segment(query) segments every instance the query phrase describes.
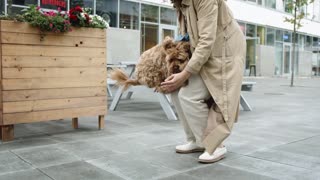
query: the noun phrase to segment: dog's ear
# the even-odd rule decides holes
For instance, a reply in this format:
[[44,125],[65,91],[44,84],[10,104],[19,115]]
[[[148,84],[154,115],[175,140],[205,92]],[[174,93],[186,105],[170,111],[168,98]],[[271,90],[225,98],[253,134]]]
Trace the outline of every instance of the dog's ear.
[[186,43],[185,42],[183,47],[186,53],[187,51],[189,57],[190,59],[192,55],[191,51],[191,47],[189,42]]
[[189,42],[179,42],[177,47],[182,51],[183,51],[188,54],[189,58],[191,58],[192,54],[190,49],[191,47]]
[[182,44],[183,46],[183,48],[185,52],[189,52],[190,50],[190,43],[186,42]]
[[172,38],[168,36],[167,35],[163,41],[162,46],[165,51],[173,47],[174,45],[173,38]]
[[178,42],[177,48],[181,50],[179,51],[183,51],[186,52],[190,51],[190,43],[188,42]]

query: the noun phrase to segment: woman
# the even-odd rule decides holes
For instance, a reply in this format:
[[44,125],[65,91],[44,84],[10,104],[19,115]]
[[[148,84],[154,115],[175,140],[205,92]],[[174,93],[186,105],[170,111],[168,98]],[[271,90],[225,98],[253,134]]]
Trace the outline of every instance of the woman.
[[[172,100],[176,108],[179,117],[183,125],[187,138],[188,143],[176,147],[176,152],[181,153],[189,153],[201,151],[205,151],[199,158],[199,162],[210,163],[215,162],[223,158],[227,151],[225,146],[222,145],[223,140],[230,134],[232,127],[238,116],[239,105],[244,63],[246,50],[245,38],[237,23],[234,19],[230,10],[224,0],[172,0],[174,6],[177,10],[179,22],[179,33],[182,35],[189,35],[191,47],[192,56],[185,70],[180,73],[172,75],[162,83],[163,88],[172,93]],[[205,100],[213,98],[214,102],[213,107],[208,108]],[[188,78],[189,82],[187,86],[182,87],[183,82],[187,80]]]

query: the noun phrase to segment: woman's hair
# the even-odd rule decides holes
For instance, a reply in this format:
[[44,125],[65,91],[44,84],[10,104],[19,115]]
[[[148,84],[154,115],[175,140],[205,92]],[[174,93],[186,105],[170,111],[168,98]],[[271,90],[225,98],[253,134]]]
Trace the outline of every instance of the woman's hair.
[[181,6],[181,1],[183,0],[171,0],[171,4],[172,3],[174,8],[179,9]]

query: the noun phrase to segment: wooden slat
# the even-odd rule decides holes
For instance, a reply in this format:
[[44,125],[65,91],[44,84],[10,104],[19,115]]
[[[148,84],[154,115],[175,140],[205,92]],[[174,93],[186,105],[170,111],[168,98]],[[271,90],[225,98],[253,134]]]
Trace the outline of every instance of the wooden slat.
[[96,48],[74,47],[68,47],[52,46],[48,46],[26,45],[18,45],[6,44],[2,44],[2,49],[4,57],[5,56],[36,56],[53,57],[51,56],[58,57],[92,57],[105,58],[106,56],[106,48]]
[[107,67],[99,68],[24,68],[18,67],[16,68],[2,68],[3,76],[3,78],[26,78],[24,79],[33,78],[62,78],[81,77],[94,77],[102,79],[106,77],[107,77],[106,68]]
[[[106,36],[106,31],[105,29],[93,28],[78,28],[72,27],[73,31],[72,32],[60,33],[45,33],[48,34],[60,36],[69,36],[88,37],[92,37],[105,38]],[[26,23],[17,22],[1,20],[1,31],[8,32],[26,33],[33,34],[39,34],[40,31],[36,28],[35,28],[30,25]]]
[[28,112],[38,111],[53,110],[62,109],[73,108],[86,107],[90,107],[103,106],[107,104],[106,96],[99,96],[101,97],[97,97],[75,98],[62,99],[40,100],[31,101],[11,102],[4,102],[3,105],[3,113],[9,113]]
[[98,96],[106,96],[106,87],[86,87],[84,88],[76,88],[54,89],[48,89],[26,90],[4,91],[3,92],[3,102],[22,101],[38,100],[51,99],[57,99],[62,98],[60,99],[69,98],[91,97]]
[[4,119],[4,124],[14,124],[21,123],[36,122],[52,120],[68,118],[76,117],[89,116],[106,115],[107,107],[105,106],[101,106],[99,107],[87,107],[81,108],[65,109],[57,110],[43,111],[24,113],[4,114],[3,121]]
[[106,60],[104,56],[104,58],[88,57],[51,57],[29,56],[3,56],[2,59],[2,67],[16,67],[20,68],[29,67],[78,67],[106,67]]
[[24,90],[31,89],[37,89],[56,88],[62,88],[83,87],[92,87],[101,86],[106,87],[106,78],[104,79],[92,78],[41,78],[37,79],[3,79],[2,81],[3,90],[19,90],[26,89]]
[[[3,114],[2,109],[3,105],[2,100],[2,94],[3,88],[1,83],[0,86],[0,125],[4,124],[3,123]],[[0,84],[2,81],[2,55],[3,57],[2,50],[2,44],[0,41],[0,81],[1,79]],[[2,28],[2,24],[0,22],[0,29]],[[2,38],[0,33],[0,39]]]
[[41,45],[60,46],[81,47],[100,47],[105,48],[106,46],[106,39],[104,38],[99,38],[79,37],[65,36],[47,35],[41,42],[40,40],[40,36],[36,34],[15,33],[5,32],[1,32],[1,40],[3,44],[13,44],[34,45]]

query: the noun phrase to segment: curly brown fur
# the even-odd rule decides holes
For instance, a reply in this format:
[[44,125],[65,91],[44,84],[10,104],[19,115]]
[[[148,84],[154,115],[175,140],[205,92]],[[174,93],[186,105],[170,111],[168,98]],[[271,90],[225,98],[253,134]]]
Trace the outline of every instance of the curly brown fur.
[[161,84],[166,78],[175,73],[179,73],[184,69],[188,62],[191,55],[190,50],[190,46],[189,42],[174,42],[172,38],[166,37],[162,44],[157,45],[150,49],[146,51],[141,55],[135,70],[135,79],[129,79],[127,75],[121,70],[116,70],[111,73],[111,79],[118,81],[120,85],[124,85],[126,87],[133,85],[145,85],[151,88],[156,88],[154,90],[165,94],[165,90],[161,89]]
[[117,85],[121,85],[124,86],[124,91],[127,90],[129,86],[134,85],[134,86],[136,85],[140,85],[140,84],[137,80],[133,79],[129,79],[129,77],[123,70],[116,68],[117,69],[113,69],[110,74],[110,78],[117,81]]

